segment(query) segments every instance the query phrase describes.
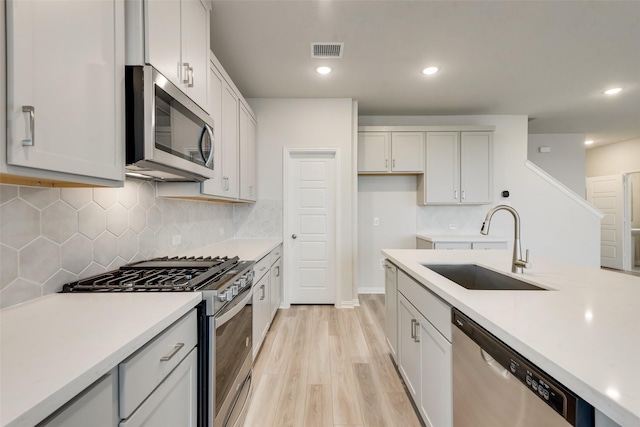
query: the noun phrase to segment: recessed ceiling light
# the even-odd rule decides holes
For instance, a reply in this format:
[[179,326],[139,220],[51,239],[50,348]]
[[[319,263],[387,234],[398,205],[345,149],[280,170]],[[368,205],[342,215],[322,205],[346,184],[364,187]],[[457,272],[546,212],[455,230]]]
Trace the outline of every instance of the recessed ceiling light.
[[604,91],[604,94],[609,95],[613,95],[618,93],[623,90],[622,89],[621,87],[616,87],[618,88],[612,88]]
[[594,141],[592,140],[586,140],[585,143],[585,145],[590,145],[594,143]]
[[322,66],[320,67],[318,67],[316,71],[320,74],[328,74],[331,72],[331,68],[330,67]]
[[422,73],[426,75],[431,75],[437,73],[439,70],[439,68],[434,66],[430,67],[428,67],[422,70]]

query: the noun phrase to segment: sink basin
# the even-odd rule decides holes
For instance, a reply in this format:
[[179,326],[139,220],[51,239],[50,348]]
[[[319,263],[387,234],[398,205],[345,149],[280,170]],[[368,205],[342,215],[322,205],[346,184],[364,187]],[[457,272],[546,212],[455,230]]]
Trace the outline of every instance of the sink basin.
[[443,276],[457,284],[467,289],[474,290],[547,290],[545,289],[517,279],[493,271],[473,264],[422,264],[427,268]]

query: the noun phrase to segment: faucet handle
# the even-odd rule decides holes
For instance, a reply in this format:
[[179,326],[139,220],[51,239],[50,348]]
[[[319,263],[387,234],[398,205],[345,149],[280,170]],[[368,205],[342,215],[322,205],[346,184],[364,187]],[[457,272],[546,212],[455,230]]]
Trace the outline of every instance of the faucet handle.
[[533,266],[532,265],[529,260],[529,249],[526,249],[525,254],[525,259],[523,263],[522,264],[523,267],[529,269]]

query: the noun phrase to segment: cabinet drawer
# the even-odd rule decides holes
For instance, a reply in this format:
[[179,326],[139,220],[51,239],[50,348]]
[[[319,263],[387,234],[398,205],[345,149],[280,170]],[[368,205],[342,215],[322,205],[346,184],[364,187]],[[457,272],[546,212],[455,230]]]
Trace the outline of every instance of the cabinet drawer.
[[195,427],[197,420],[197,351],[192,349],[188,356],[178,366],[160,385],[129,418],[121,421],[118,427],[167,426]]
[[273,264],[281,257],[282,251],[282,245],[279,245],[279,246],[271,251],[270,256],[270,263]]
[[451,341],[451,306],[434,294],[415,281],[401,270],[398,270],[397,281],[398,291],[402,293],[420,312],[447,340]]
[[455,249],[471,249],[471,243],[469,242],[438,242],[434,244],[434,249],[454,250]]
[[254,283],[261,279],[269,270],[271,265],[271,259],[270,254],[268,254],[255,264],[253,268],[255,273],[254,279]]
[[180,319],[119,365],[119,390],[120,418],[128,418],[133,412],[197,344],[197,322],[196,309]]
[[507,242],[472,242],[472,249],[477,250],[502,249],[507,249]]

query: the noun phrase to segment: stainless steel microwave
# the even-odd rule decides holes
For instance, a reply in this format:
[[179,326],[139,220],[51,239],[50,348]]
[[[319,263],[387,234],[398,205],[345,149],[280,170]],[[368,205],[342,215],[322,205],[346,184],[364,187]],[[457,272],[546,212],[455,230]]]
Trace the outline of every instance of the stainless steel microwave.
[[149,64],[142,66],[126,66],[125,77],[126,105],[126,169],[128,175],[136,176],[165,181],[203,181],[214,176],[214,123],[212,118],[186,95]]

